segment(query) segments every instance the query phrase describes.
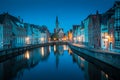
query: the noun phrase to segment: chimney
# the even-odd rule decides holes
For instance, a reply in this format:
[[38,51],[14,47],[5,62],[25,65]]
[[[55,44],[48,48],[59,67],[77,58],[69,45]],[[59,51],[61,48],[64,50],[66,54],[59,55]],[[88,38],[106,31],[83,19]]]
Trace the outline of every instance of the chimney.
[[20,21],[20,16],[18,16],[18,20]]

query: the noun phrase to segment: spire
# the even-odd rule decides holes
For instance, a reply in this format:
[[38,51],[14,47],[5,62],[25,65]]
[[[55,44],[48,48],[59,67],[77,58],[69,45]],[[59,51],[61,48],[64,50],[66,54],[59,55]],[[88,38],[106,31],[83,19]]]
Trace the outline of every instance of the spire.
[[58,16],[56,16],[56,28],[60,27],[57,25],[59,25]]
[[96,12],[96,15],[100,14],[99,13],[98,9]]

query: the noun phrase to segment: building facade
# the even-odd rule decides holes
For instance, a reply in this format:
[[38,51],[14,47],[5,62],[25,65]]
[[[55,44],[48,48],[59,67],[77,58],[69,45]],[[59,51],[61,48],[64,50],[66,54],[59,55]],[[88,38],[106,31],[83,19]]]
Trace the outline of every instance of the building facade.
[[98,12],[97,10],[96,14],[92,15],[89,16],[89,20],[88,31],[88,45],[93,48],[100,48],[101,46],[101,30],[100,25],[101,27],[100,23],[100,19],[101,17],[99,13]]
[[23,23],[20,19],[19,21],[19,18],[13,16],[8,13],[4,13],[0,15],[0,22],[3,27],[1,30],[3,29],[3,36],[2,34],[3,38],[2,36],[3,42],[2,40],[3,48],[7,48],[18,47],[24,46],[25,39],[26,35],[26,31],[24,27]]
[[115,43],[114,47],[116,48],[120,48],[120,1],[116,1],[113,8],[114,8],[115,12],[115,20],[114,29],[115,29],[114,33]]
[[3,26],[4,25],[0,24],[0,49],[4,48],[3,47]]
[[72,28],[69,32],[68,30],[68,41],[73,42],[73,33]]

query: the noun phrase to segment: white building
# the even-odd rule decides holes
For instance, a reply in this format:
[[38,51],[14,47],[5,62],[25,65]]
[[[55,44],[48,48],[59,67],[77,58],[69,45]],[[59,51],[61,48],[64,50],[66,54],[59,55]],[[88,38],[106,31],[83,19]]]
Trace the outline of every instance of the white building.
[[80,43],[84,43],[85,41],[85,29],[82,25],[80,28]]
[[27,45],[31,45],[32,44],[33,45],[47,42],[48,40],[47,35],[47,31],[46,30],[48,29],[37,25],[25,23],[25,27],[27,32],[26,42],[25,40],[26,44]]
[[46,43],[47,41],[47,36],[46,32],[41,30],[40,41],[40,43]]
[[78,34],[80,25],[73,25],[73,42],[76,43],[78,42],[78,37],[79,35],[78,36],[79,32]]
[[28,23],[24,23],[24,25],[26,29],[26,33],[25,44],[28,45],[32,44],[33,42],[33,31],[31,25]]

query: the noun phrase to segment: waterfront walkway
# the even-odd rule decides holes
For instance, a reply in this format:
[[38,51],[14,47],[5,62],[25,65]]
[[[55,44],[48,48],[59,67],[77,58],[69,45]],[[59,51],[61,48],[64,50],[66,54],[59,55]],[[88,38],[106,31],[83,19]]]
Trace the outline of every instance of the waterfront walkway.
[[120,53],[108,51],[96,49],[87,47],[88,46],[73,43],[68,43],[68,44],[72,50],[75,50],[73,51],[78,52],[76,53],[82,55],[80,54],[84,55],[83,54],[87,56],[89,56],[97,60],[101,61],[110,65],[114,67],[119,69],[120,71]]
[[81,44],[71,43],[72,45],[76,46],[87,49],[97,52],[106,53],[112,54],[116,54],[120,55],[120,54],[119,50],[107,50],[99,49],[91,48],[87,46]]

